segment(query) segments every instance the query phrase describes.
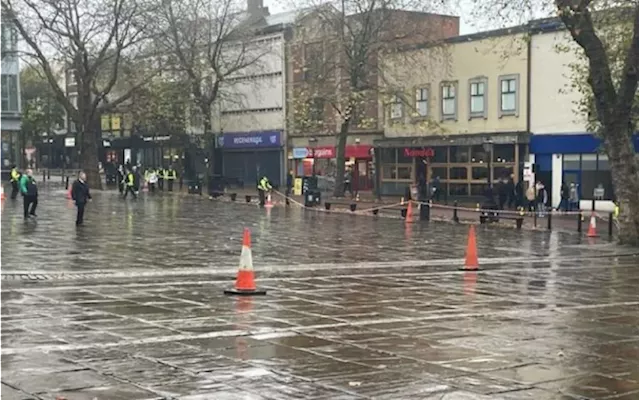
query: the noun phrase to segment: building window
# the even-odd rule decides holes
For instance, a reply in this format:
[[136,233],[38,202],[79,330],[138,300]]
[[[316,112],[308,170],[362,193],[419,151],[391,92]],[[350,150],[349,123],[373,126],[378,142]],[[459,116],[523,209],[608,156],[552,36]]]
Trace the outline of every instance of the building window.
[[323,42],[317,43],[309,43],[304,46],[304,59],[305,63],[304,70],[304,80],[312,82],[322,80],[324,77],[324,51]]
[[519,75],[506,75],[499,77],[500,89],[500,116],[511,115],[518,116],[518,110],[519,104],[518,97]]
[[442,83],[441,90],[441,114],[442,120],[447,120],[449,119],[453,120],[457,119],[457,107],[456,94],[457,84],[453,82]]
[[324,99],[317,97],[312,99],[311,106],[310,115],[311,121],[315,123],[323,121],[324,117]]
[[415,91],[415,110],[418,118],[428,117],[428,88],[417,88]]
[[478,118],[476,117],[486,118],[486,90],[487,82],[486,78],[478,78],[470,81],[469,92],[470,90],[469,118]]
[[404,156],[403,149],[383,149],[381,153],[381,158],[382,180],[385,181],[401,181],[406,182],[412,180],[414,163],[412,158]]
[[403,107],[402,98],[400,94],[394,94],[392,97],[390,105],[390,119],[393,120],[398,120],[402,118],[403,116]]
[[1,106],[2,111],[17,112],[19,111],[18,93],[18,76],[16,75],[3,74],[1,77]]

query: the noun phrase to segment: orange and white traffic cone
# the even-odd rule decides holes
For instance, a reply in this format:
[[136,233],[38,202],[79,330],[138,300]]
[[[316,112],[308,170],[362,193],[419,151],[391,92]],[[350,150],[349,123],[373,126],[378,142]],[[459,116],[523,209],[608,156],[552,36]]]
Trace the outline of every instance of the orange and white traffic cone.
[[243,295],[247,296],[256,295],[266,295],[266,291],[257,289],[256,287],[254,273],[251,249],[251,240],[249,228],[244,228],[243,242],[238,272],[234,288],[230,289],[224,290],[224,294],[229,295]]
[[587,234],[587,237],[592,238],[598,237],[596,230],[596,218],[595,213],[592,213]]
[[412,223],[414,222],[413,217],[412,201],[409,201],[407,206],[407,210],[405,219],[405,223],[407,224]]
[[4,201],[6,198],[4,191],[4,187],[2,186],[0,186],[0,201]]
[[465,271],[476,271],[480,270],[478,258],[477,254],[477,250],[476,237],[474,225],[470,225],[468,236],[468,242],[465,257],[465,263],[463,268],[460,268],[460,270]]
[[68,200],[72,200],[72,193],[71,186],[68,190],[66,197]]

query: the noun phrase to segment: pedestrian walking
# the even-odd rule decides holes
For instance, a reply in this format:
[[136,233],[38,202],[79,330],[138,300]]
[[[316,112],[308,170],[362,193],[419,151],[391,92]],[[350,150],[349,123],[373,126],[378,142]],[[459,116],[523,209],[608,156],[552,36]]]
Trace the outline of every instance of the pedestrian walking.
[[149,186],[149,190],[151,193],[155,193],[156,186],[158,181],[158,177],[157,173],[154,168],[149,171],[149,181],[148,179]]
[[18,194],[20,191],[19,187],[19,183],[21,176],[16,166],[17,165],[12,165],[10,175],[10,181],[12,188],[12,190],[10,198],[14,201],[16,199]]
[[158,182],[158,188],[160,191],[164,191],[164,183],[165,179],[164,179],[166,172],[164,168],[165,167],[160,166],[162,167],[157,168]]
[[76,225],[77,226],[83,225],[83,220],[86,203],[92,199],[89,188],[88,184],[86,182],[86,175],[84,172],[80,172],[77,180],[73,184],[71,194],[77,208]]
[[38,204],[38,189],[34,178],[33,177],[33,172],[31,169],[27,169],[25,174],[21,176],[19,183],[19,189],[23,196],[24,218],[27,219],[30,217],[37,217],[35,212]]
[[572,182],[570,185],[569,190],[569,207],[570,211],[575,211],[579,209],[579,201],[578,186],[576,183]]
[[502,178],[498,183],[498,196],[499,210],[503,210],[508,198],[509,192],[508,185],[506,179]]
[[506,182],[507,200],[507,208],[512,209],[517,206],[517,197],[515,191],[515,178],[514,174],[511,174],[507,180]]
[[167,172],[165,179],[169,180],[168,181],[168,191],[172,193],[173,189],[174,183],[177,178],[177,173],[174,167],[172,165]]
[[544,185],[540,180],[536,184],[536,202],[538,214],[538,217],[544,217],[546,209],[546,205],[548,200],[548,195],[546,189]]
[[344,175],[344,193],[346,194],[347,190],[350,194],[350,197],[353,198],[352,183],[352,172],[351,167],[348,167],[345,172]]
[[569,202],[570,190],[566,182],[562,182],[560,195],[561,193],[561,200],[557,208],[560,212],[561,211],[565,212],[569,210]]
[[124,167],[125,166],[121,164],[118,168],[117,173],[117,181],[119,193],[122,195],[124,192],[126,184],[125,181],[126,175]]
[[530,185],[527,189],[526,193],[527,205],[528,211],[533,212],[535,212],[536,207],[535,203],[536,197],[536,190],[535,185],[530,184]]
[[286,190],[285,194],[286,198],[286,205],[290,204],[289,198],[291,197],[293,188],[294,180],[293,170],[289,170],[286,180]]
[[135,200],[137,197],[135,189],[135,176],[133,172],[129,171],[125,179],[125,189],[123,198],[126,199],[129,192],[133,197]]
[[516,208],[525,208],[526,205],[524,199],[524,185],[523,180],[519,180],[514,189],[514,194],[516,201]]

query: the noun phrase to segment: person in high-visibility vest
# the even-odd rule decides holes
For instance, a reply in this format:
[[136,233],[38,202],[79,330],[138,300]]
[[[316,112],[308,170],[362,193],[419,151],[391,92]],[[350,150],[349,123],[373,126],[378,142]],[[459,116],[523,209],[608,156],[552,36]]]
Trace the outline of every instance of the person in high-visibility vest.
[[168,191],[172,192],[173,190],[173,186],[174,182],[177,178],[177,174],[176,171],[172,165],[166,172],[165,179],[169,180],[168,181]]
[[165,170],[163,167],[159,167],[157,170],[158,182],[158,187],[160,191],[163,191],[164,189],[164,182]]
[[19,183],[21,176],[20,172],[17,169],[16,165],[12,165],[11,171],[10,174],[10,180],[12,188],[11,197],[12,201],[16,199],[19,192],[20,192],[19,187]]
[[264,207],[265,203],[266,192],[271,190],[272,188],[268,178],[265,176],[259,180],[258,187],[259,203],[261,207]]
[[127,173],[125,180],[125,184],[126,186],[123,198],[125,199],[130,192],[135,200],[137,197],[135,191],[135,177],[133,171],[129,170]]

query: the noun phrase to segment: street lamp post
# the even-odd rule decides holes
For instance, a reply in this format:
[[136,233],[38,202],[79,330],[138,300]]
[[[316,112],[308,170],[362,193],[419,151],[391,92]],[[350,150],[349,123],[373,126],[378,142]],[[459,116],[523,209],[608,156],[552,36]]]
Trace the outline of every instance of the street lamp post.
[[492,172],[492,158],[493,140],[490,138],[486,138],[483,143],[483,148],[488,155],[488,182],[489,186],[492,190],[493,187]]
[[316,137],[312,137],[308,140],[310,146],[312,150],[312,157],[313,161],[312,170],[312,176],[314,176],[315,178],[316,172],[316,155],[317,139]]

